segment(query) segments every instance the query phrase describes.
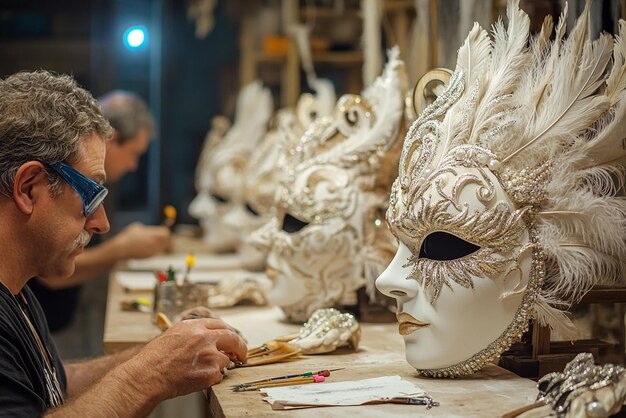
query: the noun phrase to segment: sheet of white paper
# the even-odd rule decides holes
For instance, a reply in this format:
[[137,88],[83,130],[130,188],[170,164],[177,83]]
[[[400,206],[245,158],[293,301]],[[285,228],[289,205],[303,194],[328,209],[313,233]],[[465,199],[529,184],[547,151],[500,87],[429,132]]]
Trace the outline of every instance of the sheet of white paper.
[[[131,259],[127,261],[127,266],[129,270],[144,271],[164,271],[170,266],[176,271],[184,271],[186,268],[186,254],[171,254],[152,257],[144,259]],[[195,261],[194,270],[233,270],[241,268],[241,260],[238,254],[195,254]]]
[[296,386],[290,386],[261,389],[261,393],[268,394],[264,399],[271,404],[278,402],[288,405],[335,406],[359,405],[369,402],[397,397],[418,396],[426,394],[420,387],[395,375],[354,381],[314,383]]
[[[189,280],[193,283],[217,283],[221,280],[237,279],[242,280],[248,279],[253,280],[257,280],[263,284],[268,280],[263,272],[251,272],[243,270],[205,271],[192,271],[189,274]],[[154,273],[142,271],[117,271],[115,277],[120,286],[129,291],[151,290],[154,288],[156,281]],[[183,272],[176,272],[176,279],[180,282],[183,278]]]

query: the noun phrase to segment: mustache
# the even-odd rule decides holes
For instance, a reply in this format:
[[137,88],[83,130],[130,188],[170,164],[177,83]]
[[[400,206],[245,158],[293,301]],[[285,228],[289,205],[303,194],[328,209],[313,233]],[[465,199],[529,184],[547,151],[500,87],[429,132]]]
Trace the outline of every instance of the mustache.
[[81,232],[76,238],[74,242],[74,247],[77,248],[84,247],[89,243],[91,239],[91,235],[88,231],[84,230],[81,231]]

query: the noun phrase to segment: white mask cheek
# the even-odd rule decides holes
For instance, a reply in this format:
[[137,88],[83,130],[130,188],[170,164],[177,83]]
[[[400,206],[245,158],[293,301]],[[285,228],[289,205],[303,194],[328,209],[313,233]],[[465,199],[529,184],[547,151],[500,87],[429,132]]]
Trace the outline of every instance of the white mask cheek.
[[[236,204],[232,205],[232,209],[228,211],[223,214],[222,220],[224,224],[231,228],[238,228],[249,229],[251,219],[250,218],[251,216],[246,213],[244,208],[242,204]],[[250,231],[246,231],[242,230],[242,232],[252,232]]]
[[282,257],[275,252],[275,245],[268,255],[267,263],[268,271],[267,269],[268,276],[272,281],[272,287],[268,293],[268,301],[272,304],[280,306],[289,306],[298,302],[305,293],[305,285],[304,281],[300,279],[300,275],[293,271],[288,262]]
[[[451,289],[445,285],[437,299],[432,306],[424,297],[418,298],[417,305],[421,308],[423,317],[427,315],[430,326],[424,329],[416,338],[413,356],[416,368],[424,369],[443,368],[466,360],[495,340],[510,322],[510,318],[503,319],[503,311],[499,296],[501,292],[500,284],[489,278],[473,278],[474,288],[466,288],[454,282],[450,283]],[[409,355],[407,346],[407,360]]]

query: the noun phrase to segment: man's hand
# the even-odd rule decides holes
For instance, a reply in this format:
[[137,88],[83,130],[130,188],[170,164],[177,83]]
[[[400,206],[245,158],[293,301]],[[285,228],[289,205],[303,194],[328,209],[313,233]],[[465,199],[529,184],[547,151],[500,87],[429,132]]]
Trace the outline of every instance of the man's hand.
[[[186,310],[181,313],[181,321],[192,319],[202,318],[221,319],[218,315],[208,308],[203,306],[199,306]],[[244,341],[247,345],[247,340],[240,331],[229,324],[225,323],[226,327],[230,330],[238,334]]]
[[181,320],[185,320],[203,318],[217,319],[221,319],[218,315],[208,308],[203,306],[198,306],[191,308],[184,311],[180,314]]
[[235,333],[229,330],[224,322],[218,319],[203,319],[184,320],[176,324],[142,348],[140,352],[126,363],[132,373],[151,385],[166,398],[170,398],[202,390],[221,381],[223,377],[222,372],[231,360],[237,362],[246,360],[247,354],[247,347],[244,341]]
[[162,226],[147,226],[140,223],[136,222],[129,225],[116,235],[109,240],[115,247],[116,253],[120,255],[119,259],[140,258],[147,258],[166,251],[171,246],[171,234],[169,228]]

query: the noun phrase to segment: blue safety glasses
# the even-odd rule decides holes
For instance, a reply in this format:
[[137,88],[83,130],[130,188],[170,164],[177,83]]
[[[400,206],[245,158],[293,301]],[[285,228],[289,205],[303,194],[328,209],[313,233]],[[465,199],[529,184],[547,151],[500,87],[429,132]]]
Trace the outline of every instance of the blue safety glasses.
[[108,193],[108,189],[84,175],[70,166],[62,162],[45,164],[57,173],[74,189],[81,199],[83,204],[83,212],[86,218],[95,213],[104,200]]

